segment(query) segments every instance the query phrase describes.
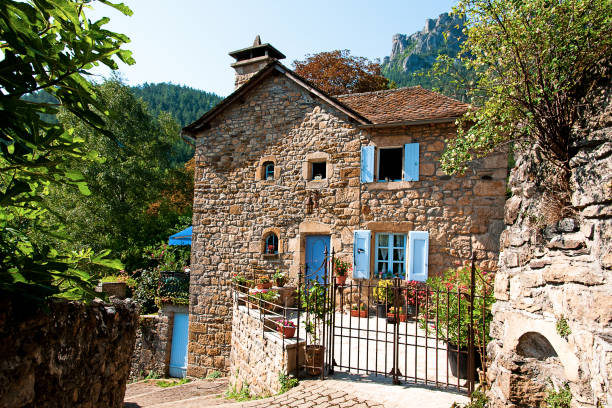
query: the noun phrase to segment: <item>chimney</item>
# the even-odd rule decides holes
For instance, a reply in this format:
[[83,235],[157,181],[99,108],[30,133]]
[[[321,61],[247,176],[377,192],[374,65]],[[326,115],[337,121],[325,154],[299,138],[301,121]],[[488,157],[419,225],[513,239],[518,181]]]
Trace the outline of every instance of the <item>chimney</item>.
[[235,83],[236,90],[269,63],[273,61],[286,58],[283,54],[268,43],[261,45],[261,40],[259,35],[257,35],[251,47],[246,48],[228,53],[237,61],[230,65],[236,70]]

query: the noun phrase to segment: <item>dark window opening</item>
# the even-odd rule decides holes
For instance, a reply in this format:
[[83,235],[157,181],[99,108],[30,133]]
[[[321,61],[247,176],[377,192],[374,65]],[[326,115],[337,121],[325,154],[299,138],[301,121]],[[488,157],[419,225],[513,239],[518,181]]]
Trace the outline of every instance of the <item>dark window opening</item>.
[[272,233],[267,236],[265,240],[265,244],[264,253],[267,254],[278,254],[278,237],[273,233]]
[[490,175],[483,175],[481,178],[481,179],[486,180],[492,180],[492,176]]
[[378,177],[379,181],[398,181],[402,180],[403,150],[402,148],[391,148],[387,149],[380,149],[379,160],[379,172]]
[[326,162],[313,162],[312,165],[312,179],[315,180],[325,179],[326,177]]
[[274,163],[270,162],[266,162],[263,164],[264,170],[264,179],[267,180],[273,180],[274,178]]

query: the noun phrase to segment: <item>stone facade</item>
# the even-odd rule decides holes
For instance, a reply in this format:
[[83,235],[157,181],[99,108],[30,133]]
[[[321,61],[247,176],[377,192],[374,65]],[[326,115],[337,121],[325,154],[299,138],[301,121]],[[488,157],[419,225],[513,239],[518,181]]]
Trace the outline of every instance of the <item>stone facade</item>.
[[53,407],[123,407],[123,400],[130,369],[130,357],[133,351],[138,315],[137,305],[129,301],[113,300],[111,304],[97,301],[87,305],[78,302],[58,301],[49,301],[47,310],[34,311],[31,304],[1,299],[0,304],[0,379],[0,407]]
[[[195,197],[194,202],[190,315],[189,375],[202,376],[211,371],[229,368],[231,319],[230,278],[235,273],[286,271],[294,283],[300,268],[305,262],[305,243],[307,235],[329,235],[332,248],[340,258],[351,261],[353,252],[353,231],[366,229],[373,232],[408,233],[414,230],[429,232],[429,275],[466,263],[476,251],[479,265],[486,270],[495,270],[498,253],[498,239],[503,227],[503,210],[507,161],[504,152],[478,162],[464,177],[450,177],[443,174],[438,161],[445,146],[445,139],[453,136],[456,130],[453,120],[424,122],[407,125],[365,127],[358,124],[341,105],[336,105],[278,72],[269,74],[235,102],[228,105],[194,136],[196,141]],[[361,147],[368,145],[380,147],[402,146],[406,143],[419,143],[419,181],[360,183]],[[277,232],[279,240],[278,254],[264,254],[264,237],[270,231]],[[325,162],[326,177],[320,180],[312,179],[312,163]],[[275,176],[271,181],[262,176],[262,164],[273,162]],[[375,269],[373,256],[370,270]]]
[[[296,354],[299,350],[297,339],[282,339],[275,331],[264,331],[264,323],[258,310],[250,310],[245,306],[236,304],[233,308],[231,353],[230,354],[230,385],[240,391],[243,385],[248,385],[251,395],[263,396],[276,394],[280,391],[281,385],[279,381],[279,373],[292,374],[296,366]],[[299,358],[303,358],[303,349]]]
[[[491,330],[494,340],[489,346],[489,355],[493,363],[488,376],[493,386],[489,394],[494,407],[538,407],[549,389],[562,387],[567,381],[573,397],[572,407],[597,407],[612,406],[612,253],[612,107],[610,98],[612,87],[608,84],[575,130],[574,155],[571,161],[572,216],[550,224],[545,221],[558,215],[559,210],[532,181],[539,165],[530,151],[520,156],[509,180],[513,195],[506,203],[505,219],[507,226],[501,237],[500,270],[496,276],[495,293],[498,300],[494,307],[494,319]],[[562,330],[563,322],[567,322],[568,330]]]
[[154,373],[163,376],[168,376],[171,353],[174,313],[188,313],[188,307],[184,306],[164,304],[157,315],[148,315],[140,316],[133,355],[132,355],[130,375],[130,380],[137,380]]

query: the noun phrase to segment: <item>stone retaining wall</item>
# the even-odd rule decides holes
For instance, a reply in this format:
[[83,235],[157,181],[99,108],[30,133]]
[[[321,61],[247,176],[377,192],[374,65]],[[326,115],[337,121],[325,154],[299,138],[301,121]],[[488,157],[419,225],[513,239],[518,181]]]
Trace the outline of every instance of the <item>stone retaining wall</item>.
[[51,408],[66,407],[123,407],[123,400],[130,369],[130,358],[132,354],[137,325],[138,311],[136,304],[129,301],[114,300],[110,303],[95,301],[88,305],[77,302],[57,300],[48,302],[48,310],[35,312],[30,304],[1,299],[0,304],[0,382],[0,407],[47,407]]
[[282,339],[276,332],[270,331],[264,332],[264,324],[259,311],[246,309],[248,307],[235,305],[233,311],[232,337],[230,359],[230,385],[239,391],[244,384],[248,385],[251,395],[263,396],[276,394],[280,390],[279,373],[291,374],[295,370],[297,343],[297,339]]
[[531,150],[520,156],[510,178],[512,197],[506,202],[505,219],[507,226],[501,237],[500,269],[496,277],[494,315],[491,331],[493,340],[489,345],[489,354],[492,364],[488,375],[492,388],[489,394],[493,407],[538,407],[550,389],[563,387],[568,382],[572,395],[572,407],[597,407],[612,406],[612,106],[612,85],[608,84],[574,131],[574,144],[571,149],[575,153],[571,161],[572,216],[553,223],[545,221],[561,212],[532,179],[541,167]]
[[130,379],[134,380],[143,378],[151,374],[155,374],[166,377],[169,373],[169,367],[171,355],[172,336],[174,313],[188,313],[188,306],[176,305],[163,305],[157,315],[150,315],[140,316],[134,351],[132,358],[130,374]]

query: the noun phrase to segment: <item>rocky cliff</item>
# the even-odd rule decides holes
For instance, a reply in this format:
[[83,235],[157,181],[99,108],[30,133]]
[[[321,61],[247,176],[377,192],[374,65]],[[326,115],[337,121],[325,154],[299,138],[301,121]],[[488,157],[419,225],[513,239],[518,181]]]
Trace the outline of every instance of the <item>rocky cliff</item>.
[[432,88],[431,80],[418,73],[425,73],[431,69],[438,55],[443,54],[455,57],[460,50],[461,43],[466,39],[463,32],[464,20],[458,16],[452,16],[448,13],[443,13],[436,19],[427,19],[423,30],[410,35],[400,34],[395,34],[392,39],[392,48],[390,56],[383,58],[382,70],[384,75],[395,82],[400,86],[409,86],[420,85],[427,88]]

